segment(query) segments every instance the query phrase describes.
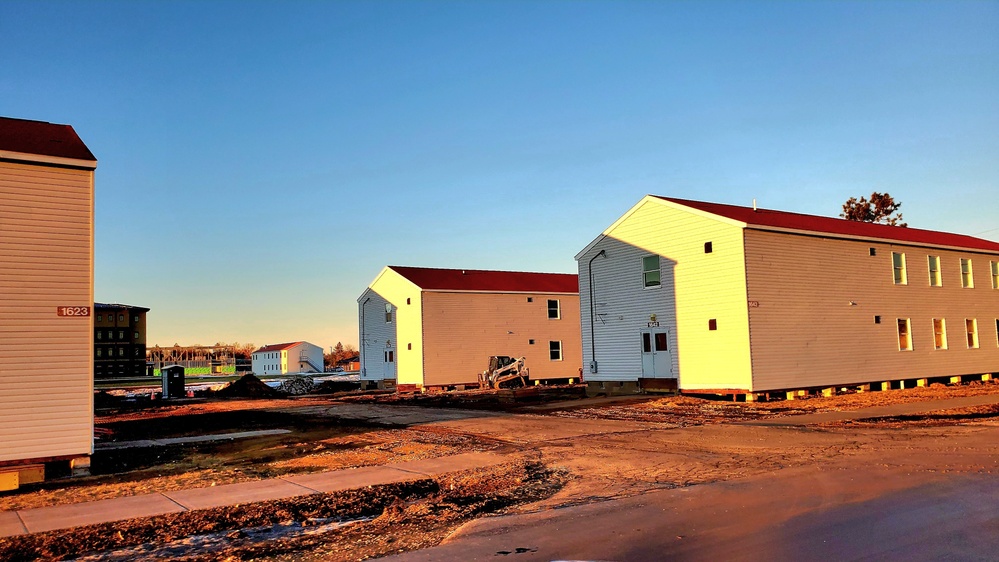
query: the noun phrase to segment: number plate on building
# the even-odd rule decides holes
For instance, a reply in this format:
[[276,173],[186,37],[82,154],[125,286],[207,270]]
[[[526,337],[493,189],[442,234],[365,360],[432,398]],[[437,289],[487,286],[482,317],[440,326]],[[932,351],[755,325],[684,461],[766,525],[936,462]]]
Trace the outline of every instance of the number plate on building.
[[57,315],[61,317],[89,317],[92,309],[88,306],[61,306],[57,308]]

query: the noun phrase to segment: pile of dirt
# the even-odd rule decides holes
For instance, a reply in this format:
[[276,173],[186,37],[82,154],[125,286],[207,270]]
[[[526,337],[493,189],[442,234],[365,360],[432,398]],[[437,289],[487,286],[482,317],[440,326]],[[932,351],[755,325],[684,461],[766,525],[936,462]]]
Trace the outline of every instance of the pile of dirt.
[[252,374],[247,374],[237,380],[230,383],[221,389],[214,392],[214,395],[220,397],[230,397],[271,398],[284,396],[285,393],[270,387]]
[[316,394],[329,394],[341,392],[350,392],[360,390],[360,381],[330,381],[324,381],[316,385],[311,393]]
[[311,393],[313,391],[315,384],[311,377],[301,376],[285,380],[280,384],[277,390],[295,396]]
[[113,395],[105,391],[100,391],[94,393],[94,409],[104,409],[117,408],[121,406],[123,401],[121,397]]

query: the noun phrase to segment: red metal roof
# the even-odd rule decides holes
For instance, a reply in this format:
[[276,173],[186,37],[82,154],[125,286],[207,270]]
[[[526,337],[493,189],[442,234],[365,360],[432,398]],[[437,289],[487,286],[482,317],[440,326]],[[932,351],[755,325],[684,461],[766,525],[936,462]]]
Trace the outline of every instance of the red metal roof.
[[655,196],[660,199],[745,223],[750,227],[784,229],[854,238],[879,239],[921,245],[941,246],[995,252],[999,252],[999,243],[970,236],[943,232],[854,221],[843,219],[764,209],[696,201],[674,198]]
[[38,155],[84,160],[89,161],[96,161],[95,157],[79,137],[72,126],[38,121],[0,117],[0,150]]
[[254,353],[279,351],[291,348],[305,342],[293,342],[289,343],[275,344],[265,346],[253,352]]
[[423,289],[434,290],[506,292],[537,293],[578,293],[578,275],[574,274],[499,271],[424,268],[416,267],[390,266],[388,267]]

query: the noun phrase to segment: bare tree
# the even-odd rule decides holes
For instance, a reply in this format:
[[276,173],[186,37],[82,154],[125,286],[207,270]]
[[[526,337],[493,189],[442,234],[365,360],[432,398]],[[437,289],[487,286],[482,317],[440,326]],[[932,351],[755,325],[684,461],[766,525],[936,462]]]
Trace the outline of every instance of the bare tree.
[[852,196],[843,206],[843,211],[840,216],[848,220],[884,224],[892,226],[907,227],[907,223],[902,222],[903,215],[898,211],[903,203],[897,202],[887,193],[872,192],[869,200],[862,196],[858,199]]

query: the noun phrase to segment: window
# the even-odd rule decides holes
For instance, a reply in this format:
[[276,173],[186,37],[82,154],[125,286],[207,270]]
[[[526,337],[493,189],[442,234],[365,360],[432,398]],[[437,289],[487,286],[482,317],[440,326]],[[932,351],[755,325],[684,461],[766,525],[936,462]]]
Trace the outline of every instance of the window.
[[98,357],[102,357],[102,350],[101,348],[97,348],[96,351],[96,356]]
[[137,323],[139,321],[139,317],[138,315],[134,315],[133,317],[133,321]]
[[712,331],[717,330],[717,320],[715,319],[709,319],[708,322],[708,329]]
[[999,289],[999,262],[995,261],[991,261],[990,263],[992,286],[993,289]]
[[869,249],[869,255],[872,256],[876,256],[876,249],[877,248],[871,247]]
[[535,340],[533,339],[529,339],[529,345],[533,345],[535,344]]
[[967,288],[973,288],[974,284],[972,268],[972,264],[970,259],[963,258],[960,260],[961,266],[961,271],[962,287]]
[[124,351],[125,351],[123,347],[119,347],[118,352],[119,357],[123,357],[124,355]]
[[562,341],[550,341],[550,361],[562,361]]
[[138,331],[135,331],[134,334],[134,339],[137,340],[139,339],[140,335]]
[[560,301],[557,299],[548,299],[547,303],[548,311],[548,319],[560,319]]
[[103,322],[103,316],[99,314],[96,319],[97,322]]
[[881,316],[879,315],[875,315],[874,318],[874,323],[877,324],[881,324]]
[[118,317],[118,321],[123,323],[125,318],[123,314],[119,314]]
[[943,350],[947,349],[947,344],[945,319],[933,319],[934,343],[934,348],[937,350]]
[[102,332],[101,330],[97,330],[96,333],[96,339],[98,340],[102,340]]
[[527,297],[527,301],[528,303],[532,303],[533,302],[533,298],[531,297]]
[[643,279],[644,287],[648,288],[660,286],[661,282],[660,275],[660,261],[659,256],[648,256],[643,258]]
[[406,299],[406,304],[409,305],[411,304],[411,299],[409,298]]
[[898,332],[899,348],[900,351],[912,350],[911,336],[909,328],[909,318],[904,319],[897,319]]
[[928,262],[929,282],[930,286],[942,286],[942,282],[940,268],[940,260],[939,256],[932,256],[928,256]]
[[968,348],[978,348],[979,346],[977,328],[977,319],[966,319],[967,345]]
[[904,253],[892,252],[892,258],[893,266],[894,284],[907,284],[905,257]]
[[119,330],[118,333],[118,339],[120,340],[124,340],[125,338],[124,332],[123,330]]
[[713,251],[713,246],[711,241],[709,241],[704,243],[704,253],[712,253]]

